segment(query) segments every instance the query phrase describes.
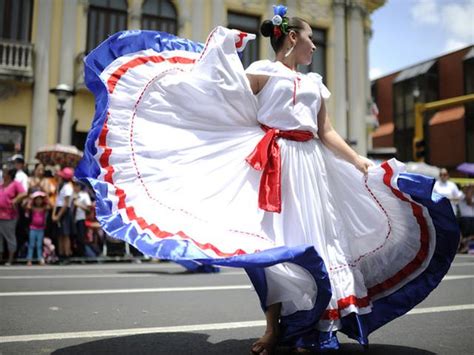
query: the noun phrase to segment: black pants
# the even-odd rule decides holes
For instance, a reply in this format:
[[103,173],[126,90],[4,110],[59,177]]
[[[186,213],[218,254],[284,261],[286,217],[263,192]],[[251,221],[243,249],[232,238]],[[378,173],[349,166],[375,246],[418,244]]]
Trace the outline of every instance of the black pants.
[[77,256],[81,257],[85,256],[85,247],[86,231],[85,220],[80,220],[75,222],[75,230],[74,241],[75,243]]
[[459,220],[459,224],[461,231],[461,233],[464,238],[474,235],[474,217],[460,217]]

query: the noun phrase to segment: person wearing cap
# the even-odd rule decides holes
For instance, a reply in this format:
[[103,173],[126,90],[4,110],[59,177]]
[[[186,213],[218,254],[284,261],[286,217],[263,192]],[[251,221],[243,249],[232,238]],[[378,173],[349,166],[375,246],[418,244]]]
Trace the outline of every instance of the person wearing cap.
[[449,199],[455,215],[457,215],[457,205],[459,201],[463,196],[463,193],[459,189],[455,183],[449,180],[449,174],[446,168],[441,168],[439,175],[439,180],[436,181],[433,188],[433,192],[434,192]]
[[18,216],[17,208],[22,199],[26,196],[26,192],[23,187],[19,182],[14,180],[16,172],[15,169],[4,168],[2,173],[3,177],[3,182],[0,186],[0,259],[3,255],[3,241],[5,238],[8,249],[8,261],[4,264],[7,266],[11,265],[13,261],[17,246],[16,233],[16,227]]
[[31,266],[34,251],[36,247],[38,261],[40,265],[44,265],[43,250],[43,244],[44,234],[46,226],[47,214],[50,208],[46,194],[42,191],[35,191],[30,195],[29,200],[26,206],[26,214],[29,219],[29,237],[27,259],[27,265]]
[[28,176],[25,172],[25,161],[23,155],[19,154],[15,154],[11,159],[14,165],[16,172],[15,177],[15,181],[17,181],[22,184],[23,187],[25,191],[28,191]]
[[58,189],[59,191],[56,200],[52,216],[52,221],[57,225],[57,242],[59,258],[69,258],[72,254],[71,242],[70,238],[72,230],[72,221],[71,212],[73,192],[72,180],[74,176],[74,169],[67,167],[65,167],[56,174],[58,182]]

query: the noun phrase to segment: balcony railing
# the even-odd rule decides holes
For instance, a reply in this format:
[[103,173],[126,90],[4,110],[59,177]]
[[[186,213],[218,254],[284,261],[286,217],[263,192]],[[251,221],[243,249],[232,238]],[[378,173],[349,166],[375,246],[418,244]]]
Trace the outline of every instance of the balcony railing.
[[29,43],[25,43],[2,39],[0,39],[0,76],[14,77],[18,79],[29,80],[33,80],[33,45]]

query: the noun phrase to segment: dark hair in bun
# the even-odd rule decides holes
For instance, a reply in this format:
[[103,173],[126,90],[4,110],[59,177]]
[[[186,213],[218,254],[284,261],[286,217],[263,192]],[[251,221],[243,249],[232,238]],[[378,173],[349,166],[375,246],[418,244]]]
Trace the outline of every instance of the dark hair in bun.
[[273,23],[269,20],[266,20],[261,24],[260,29],[261,34],[265,37],[270,37],[273,31],[273,27],[274,27]]
[[[274,30],[274,26],[271,20],[266,20],[261,24],[260,31],[263,37],[270,37],[271,46],[276,53],[282,48],[284,42],[287,35],[282,32],[277,38],[275,35]],[[303,29],[306,22],[302,19],[298,17],[288,17],[288,23],[287,30],[293,30],[296,32]]]

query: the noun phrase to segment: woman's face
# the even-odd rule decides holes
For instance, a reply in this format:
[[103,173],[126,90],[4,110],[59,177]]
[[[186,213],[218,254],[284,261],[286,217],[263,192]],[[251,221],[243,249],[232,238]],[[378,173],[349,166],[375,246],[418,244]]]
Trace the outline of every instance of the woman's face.
[[35,176],[38,177],[43,177],[44,175],[44,166],[41,164],[40,164],[36,167],[35,172]]
[[33,203],[35,207],[39,207],[43,206],[44,202],[43,197],[36,197],[33,201]]
[[303,29],[298,32],[297,40],[295,48],[295,52],[296,60],[297,64],[306,65],[311,64],[313,52],[316,50],[316,46],[314,44],[312,40],[312,30],[310,26],[306,23],[304,23]]

